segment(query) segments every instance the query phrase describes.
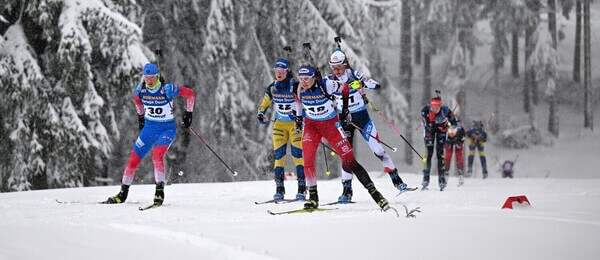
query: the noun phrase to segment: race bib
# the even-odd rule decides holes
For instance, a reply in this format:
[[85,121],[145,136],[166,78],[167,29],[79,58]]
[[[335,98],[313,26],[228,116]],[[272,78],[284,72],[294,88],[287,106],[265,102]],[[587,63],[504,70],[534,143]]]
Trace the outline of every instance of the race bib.
[[168,121],[173,120],[173,112],[170,103],[167,103],[167,104],[160,106],[157,105],[153,106],[148,105],[144,105],[145,115],[145,119],[147,119],[153,121]]
[[[348,101],[348,107],[350,111],[351,112],[364,106],[365,104],[364,100],[361,95],[360,91],[356,91],[354,92],[349,94]],[[343,103],[341,95],[339,96],[336,95],[336,104],[339,111],[343,111],[342,110]]]
[[291,113],[293,109],[293,104],[291,103],[279,103],[278,105],[277,103],[275,107],[277,112],[283,115],[287,115]]
[[332,103],[327,102],[326,104],[320,105],[310,106],[304,105],[305,108],[305,112],[309,118],[318,120],[321,119],[327,119],[332,116],[331,115],[331,114],[336,112],[331,104]]

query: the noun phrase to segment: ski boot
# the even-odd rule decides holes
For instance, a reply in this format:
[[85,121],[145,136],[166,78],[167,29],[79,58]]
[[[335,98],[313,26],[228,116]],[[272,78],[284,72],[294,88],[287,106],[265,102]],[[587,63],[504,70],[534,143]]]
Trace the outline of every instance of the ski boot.
[[156,189],[154,199],[154,204],[157,205],[162,205],[164,200],[164,187],[165,183],[163,182],[161,182],[156,184]]
[[422,189],[420,190],[425,190],[429,189],[426,187],[428,187],[430,178],[429,174],[425,174],[427,175],[424,175],[422,185]]
[[366,187],[367,187],[369,193],[373,199],[378,205],[381,209],[382,211],[386,211],[390,208],[389,203],[374,186],[375,185],[371,183],[365,186]]
[[462,169],[458,169],[457,171],[458,181],[458,186],[462,186],[464,183],[464,174]]
[[352,185],[352,181],[351,179],[349,180],[342,181],[343,187],[343,192],[341,196],[339,196],[338,201],[338,203],[343,204],[345,204],[350,203],[353,195]]
[[446,183],[441,181],[440,179],[439,185],[440,191],[443,191],[445,189],[446,185]]
[[391,171],[388,173],[390,177],[392,180],[393,185],[402,193],[406,191],[408,186],[403,181],[399,176],[396,168],[395,169]]
[[284,198],[285,191],[285,187],[283,186],[277,186],[276,188],[276,192],[273,197],[273,199],[279,201],[279,200],[283,200]]
[[486,169],[485,169],[482,171],[483,179],[486,179],[488,177],[488,173]]
[[307,191],[306,190],[306,186],[304,185],[299,185],[298,188],[298,193],[296,195],[296,200],[306,200],[306,195]]
[[467,171],[467,173],[465,177],[469,178],[473,176],[472,175],[473,172],[471,168],[470,167]]
[[309,194],[309,198],[308,202],[304,204],[304,209],[314,209],[318,208],[318,201],[319,201],[318,197],[317,186],[310,186],[308,190]]
[[116,195],[108,198],[106,201],[102,202],[104,204],[118,204],[123,203],[125,202],[127,198],[130,185],[127,185],[123,184],[122,183],[120,192]]

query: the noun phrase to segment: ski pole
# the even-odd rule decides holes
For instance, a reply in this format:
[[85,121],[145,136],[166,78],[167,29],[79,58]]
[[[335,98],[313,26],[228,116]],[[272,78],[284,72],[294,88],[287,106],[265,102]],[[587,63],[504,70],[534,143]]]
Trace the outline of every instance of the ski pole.
[[329,176],[330,174],[328,163],[326,151],[324,146],[322,147],[323,149],[322,148],[324,155],[324,156],[326,167],[326,175]]
[[378,110],[374,103],[370,100],[368,102],[373,110],[375,110],[390,127],[394,132],[406,142],[409,146],[421,159],[421,160],[425,160],[424,159],[409,142],[405,138],[400,132],[383,114],[380,110]]
[[192,127],[189,128],[189,129],[201,142],[205,144],[208,149],[218,158],[233,175],[234,177],[238,175],[238,173],[237,172],[232,170],[221,158],[210,146],[206,143]]
[[369,133],[368,133],[364,130],[352,122],[349,122],[349,124],[353,126],[357,129],[359,130],[363,133],[370,136],[370,137],[374,138],[379,142],[383,144],[385,146],[390,149],[394,152],[398,151],[396,147],[392,147],[386,143],[382,141],[378,138],[374,136]]
[[335,156],[337,153],[333,148],[329,146],[322,142],[320,143],[324,146],[322,147],[329,149],[327,150],[331,150],[330,151],[331,156]]

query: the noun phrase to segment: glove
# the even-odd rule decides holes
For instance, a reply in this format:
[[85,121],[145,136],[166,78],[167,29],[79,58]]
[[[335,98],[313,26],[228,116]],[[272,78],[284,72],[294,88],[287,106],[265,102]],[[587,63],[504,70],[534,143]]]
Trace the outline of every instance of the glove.
[[353,89],[357,89],[362,88],[362,82],[358,81],[359,80],[355,80],[353,81],[348,85]]
[[144,114],[140,115],[138,115],[138,122],[139,130],[141,131],[144,127],[145,123]]
[[262,125],[266,124],[265,118],[263,113],[258,113],[257,116],[257,118],[260,124],[264,124]]
[[296,116],[295,121],[295,130],[297,133],[301,133],[302,131],[303,121],[303,117],[301,116]]
[[181,124],[184,128],[188,128],[190,127],[192,122],[192,118],[193,112],[185,111],[183,115],[183,120]]
[[340,118],[342,126],[343,129],[347,129],[352,119],[351,115],[349,112],[349,110],[345,110],[341,112]]
[[429,132],[434,130],[435,128],[434,129],[434,124],[432,122],[428,122],[425,126],[426,133],[427,132]]

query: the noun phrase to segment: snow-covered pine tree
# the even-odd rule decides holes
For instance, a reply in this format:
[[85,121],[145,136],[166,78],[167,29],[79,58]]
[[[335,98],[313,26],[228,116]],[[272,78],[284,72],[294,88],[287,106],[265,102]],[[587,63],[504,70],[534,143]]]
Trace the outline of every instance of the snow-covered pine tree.
[[[99,168],[109,168],[101,164],[109,155],[113,141],[119,139],[120,132],[125,126],[118,126],[115,110],[121,112],[126,99],[130,99],[130,89],[122,86],[133,86],[141,67],[147,60],[142,50],[139,38],[141,31],[138,26],[130,22],[119,13],[112,11],[105,5],[105,1],[83,1],[75,0],[53,1],[39,0],[41,1],[17,1],[16,6],[22,7],[19,12],[14,8],[3,9],[2,16],[19,17],[8,21],[13,27],[23,23],[23,46],[30,46],[27,51],[32,57],[28,64],[39,66],[39,73],[42,84],[37,84],[33,81],[28,82],[37,91],[38,95],[26,95],[23,104],[40,104],[34,107],[40,111],[31,111],[27,114],[16,114],[7,119],[13,122],[28,120],[29,113],[42,117],[30,125],[30,136],[21,137],[36,149],[34,153],[18,149],[12,150],[29,165],[47,174],[47,187],[70,187],[88,184],[101,174]],[[22,82],[9,82],[5,87],[9,89],[17,89]],[[15,73],[15,77],[31,74],[30,69]],[[6,43],[2,48],[3,54],[8,51]],[[27,177],[15,179],[30,181],[31,177]],[[13,176],[24,172],[8,172]],[[18,189],[38,188],[22,186]],[[3,167],[12,167],[12,161]],[[119,113],[119,117],[128,115],[125,113]]]
[[[536,71],[535,76],[544,77],[547,81],[547,88],[545,92],[549,98],[551,103],[550,105],[549,122],[548,130],[555,136],[558,136],[558,116],[556,110],[557,105],[555,100],[556,86],[554,83],[554,79],[556,76],[557,67],[560,62],[560,56],[554,46],[553,38],[548,28],[548,21],[544,20],[539,23],[533,36],[534,46],[529,61],[529,65]],[[536,81],[540,81],[537,78]]]

